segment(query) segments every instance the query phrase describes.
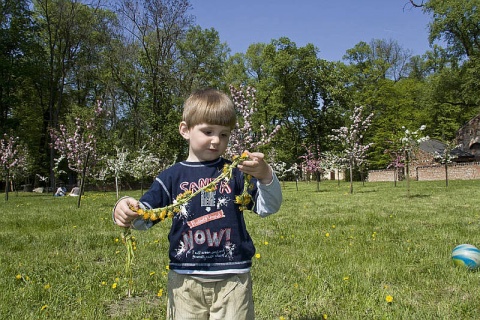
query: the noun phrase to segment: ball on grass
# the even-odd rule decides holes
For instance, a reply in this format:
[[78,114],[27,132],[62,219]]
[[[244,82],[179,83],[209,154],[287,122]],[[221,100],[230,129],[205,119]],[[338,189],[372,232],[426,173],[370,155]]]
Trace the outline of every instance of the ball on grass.
[[455,247],[452,252],[452,259],[455,265],[460,266],[466,267],[471,270],[477,269],[480,265],[480,250],[474,246],[469,244],[462,244]]

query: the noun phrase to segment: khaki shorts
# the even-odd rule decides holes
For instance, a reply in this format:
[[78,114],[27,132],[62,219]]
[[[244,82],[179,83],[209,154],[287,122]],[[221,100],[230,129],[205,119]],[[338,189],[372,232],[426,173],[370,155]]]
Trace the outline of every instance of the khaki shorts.
[[233,275],[224,280],[209,282],[204,282],[187,275],[179,274],[170,270],[168,277],[168,296],[167,319],[172,320],[195,320],[199,319],[204,320],[250,320],[254,319],[254,309],[252,291],[252,283],[250,273],[239,274]]

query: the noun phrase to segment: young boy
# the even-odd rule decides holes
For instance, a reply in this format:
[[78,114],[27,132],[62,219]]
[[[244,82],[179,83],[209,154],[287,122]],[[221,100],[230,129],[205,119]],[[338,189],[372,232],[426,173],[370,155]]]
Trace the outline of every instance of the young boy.
[[[227,182],[222,180],[213,191],[203,192],[194,197],[174,216],[168,238],[170,243],[169,255],[170,259],[168,281],[168,298],[167,319],[254,319],[254,313],[250,270],[255,250],[252,240],[246,229],[243,213],[235,202],[235,196],[242,193],[244,186],[244,173],[253,176],[252,182],[254,186],[250,192],[254,201],[248,208],[263,217],[278,211],[282,201],[281,187],[278,180],[270,167],[265,161],[262,153],[251,153],[247,151],[249,158],[233,170],[233,177]],[[232,101],[225,94],[213,89],[206,89],[192,94],[185,102],[182,120],[179,126],[179,133],[189,142],[189,151],[187,159],[172,166],[159,174],[148,191],[138,201],[130,197],[119,199],[114,209],[114,219],[118,226],[144,230],[149,228],[158,221],[143,221],[130,207],[159,208],[171,204],[178,195],[188,190],[194,192],[220,175],[225,164],[230,164],[222,156],[228,145],[231,131],[236,125],[236,114]]]

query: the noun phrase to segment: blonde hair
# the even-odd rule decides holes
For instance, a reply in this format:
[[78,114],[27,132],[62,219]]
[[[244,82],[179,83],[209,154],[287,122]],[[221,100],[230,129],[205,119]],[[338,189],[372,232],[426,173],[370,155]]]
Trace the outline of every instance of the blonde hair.
[[215,89],[205,89],[196,91],[190,95],[184,104],[184,108],[182,117],[182,121],[186,122],[188,128],[192,128],[196,125],[204,123],[208,124],[225,126],[233,129],[236,124],[236,114],[233,102],[226,94]]

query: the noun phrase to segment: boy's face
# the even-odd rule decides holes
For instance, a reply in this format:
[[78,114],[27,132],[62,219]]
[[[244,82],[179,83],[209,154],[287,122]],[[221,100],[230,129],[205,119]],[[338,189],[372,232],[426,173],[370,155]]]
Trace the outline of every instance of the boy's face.
[[224,153],[228,145],[231,132],[230,127],[206,124],[205,123],[196,125],[189,129],[185,122],[181,122],[179,128],[180,133],[189,143],[189,155],[187,161],[198,162],[215,160]]

